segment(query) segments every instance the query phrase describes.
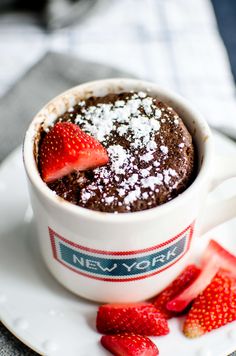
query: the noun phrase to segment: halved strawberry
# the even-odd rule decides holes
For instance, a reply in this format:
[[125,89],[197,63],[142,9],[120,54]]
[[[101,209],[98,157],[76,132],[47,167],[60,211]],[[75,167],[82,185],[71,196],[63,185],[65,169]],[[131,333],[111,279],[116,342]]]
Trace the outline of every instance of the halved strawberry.
[[96,323],[98,331],[102,333],[109,334],[128,333],[126,332],[136,333],[142,335],[151,335],[155,336],[164,335],[168,334],[169,330],[166,318],[150,303],[135,303],[133,304],[108,304],[100,306],[98,310]]
[[167,309],[172,311],[179,312],[183,311],[193,299],[194,299],[204,290],[214,277],[220,268],[228,270],[236,276],[236,256],[232,255],[229,251],[225,250],[222,246],[215,241],[211,240],[203,256],[202,261],[202,270],[198,276],[192,284],[177,296],[167,303]]
[[80,171],[89,169],[106,164],[108,161],[108,156],[104,147],[96,140],[81,130],[77,125],[66,122],[59,122],[49,131],[43,139],[39,149],[39,164],[43,180],[48,183],[60,178],[74,171],[75,170]]
[[176,279],[159,294],[152,300],[152,302],[157,309],[161,311],[163,315],[167,318],[171,318],[172,316],[176,316],[176,313],[168,310],[166,307],[167,303],[180,293],[186,288],[196,279],[200,272],[200,270],[196,265],[192,264],[186,267]]
[[159,355],[159,351],[155,344],[148,338],[146,337],[134,334],[120,334],[116,335],[108,335],[102,336],[101,340],[101,344],[114,355],[119,356],[155,356]]
[[220,270],[209,285],[194,301],[185,321],[183,330],[185,335],[190,338],[198,337],[212,330],[220,327],[236,319],[236,277],[224,270]]

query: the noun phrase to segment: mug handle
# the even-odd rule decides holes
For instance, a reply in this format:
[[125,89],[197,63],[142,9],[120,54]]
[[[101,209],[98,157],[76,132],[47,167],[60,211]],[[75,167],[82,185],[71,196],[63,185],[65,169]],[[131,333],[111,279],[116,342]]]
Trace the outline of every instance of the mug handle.
[[[200,224],[200,235],[202,235],[209,230],[226,221],[231,219],[236,216],[236,195],[226,199],[221,199],[215,202],[208,202],[205,207],[203,218]],[[232,156],[218,156],[215,158],[214,167],[216,167],[210,189],[210,191],[214,190],[216,187],[226,180],[231,178],[236,177],[236,155]]]

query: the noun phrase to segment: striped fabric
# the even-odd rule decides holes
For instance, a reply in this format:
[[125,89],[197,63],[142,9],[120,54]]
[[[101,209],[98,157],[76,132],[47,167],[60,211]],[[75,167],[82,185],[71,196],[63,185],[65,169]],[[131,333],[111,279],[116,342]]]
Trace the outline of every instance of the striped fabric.
[[190,99],[195,106],[199,108],[211,125],[223,130],[236,137],[236,107],[234,85],[226,53],[218,32],[211,3],[207,0],[99,0],[97,5],[80,24],[48,34],[43,31],[38,24],[36,19],[26,15],[5,15],[0,17],[0,44],[1,48],[0,65],[0,94],[2,94],[34,63],[49,49],[67,53],[75,54],[83,58],[115,66],[130,72],[139,77],[156,82],[163,86],[169,87]]

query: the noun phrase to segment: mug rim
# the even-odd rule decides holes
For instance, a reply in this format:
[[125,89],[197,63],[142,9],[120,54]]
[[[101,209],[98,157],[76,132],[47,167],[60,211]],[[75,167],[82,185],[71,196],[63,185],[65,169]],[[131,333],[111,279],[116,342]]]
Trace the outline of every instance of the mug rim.
[[[66,211],[74,215],[78,215],[84,219],[110,223],[119,223],[132,222],[152,219],[154,217],[158,217],[177,207],[192,194],[204,181],[210,172],[213,152],[212,134],[207,123],[200,113],[184,98],[170,90],[157,85],[157,84],[147,81],[125,78],[112,78],[87,82],[73,87],[63,92],[48,102],[34,117],[27,129],[23,143],[23,159],[26,172],[31,183],[37,190],[46,199],[55,207]],[[101,212],[79,206],[69,202],[62,198],[52,191],[42,179],[39,173],[34,154],[34,146],[39,126],[43,124],[42,116],[49,106],[69,95],[74,95],[79,92],[85,91],[97,86],[110,86],[114,85],[117,88],[122,88],[124,92],[123,86],[127,86],[136,87],[140,87],[140,91],[151,88],[151,91],[158,92],[165,96],[175,103],[180,104],[183,109],[189,112],[198,129],[204,138],[202,143],[204,150],[204,157],[200,169],[191,185],[176,197],[169,201],[161,205],[148,209],[134,212],[116,213]]]

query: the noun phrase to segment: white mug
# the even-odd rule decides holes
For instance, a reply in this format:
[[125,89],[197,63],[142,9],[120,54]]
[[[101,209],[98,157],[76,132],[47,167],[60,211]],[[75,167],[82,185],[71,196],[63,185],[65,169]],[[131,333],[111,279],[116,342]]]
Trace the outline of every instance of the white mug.
[[[216,184],[236,174],[236,163],[230,158],[224,158],[223,163],[214,159],[212,134],[206,122],[196,110],[183,98],[152,83],[128,79],[107,79],[88,83],[72,88],[52,100],[35,116],[26,133],[23,150],[25,168],[28,176],[30,195],[39,237],[40,246],[45,263],[54,277],[69,290],[82,297],[99,302],[136,302],[152,297],[169,284],[184,268],[198,238],[200,230],[203,232],[236,215],[236,197],[213,204],[208,208],[209,213],[205,222],[202,216],[203,209],[206,204],[207,195],[213,186],[213,177]],[[117,93],[131,90],[138,91],[147,91],[174,108],[183,120],[192,135],[198,155],[198,172],[195,180],[182,194],[161,206],[138,212],[114,214],[89,210],[65,201],[50,190],[40,177],[35,159],[39,137],[39,131],[42,124],[46,127],[78,101],[93,96],[103,96],[109,93]]]

